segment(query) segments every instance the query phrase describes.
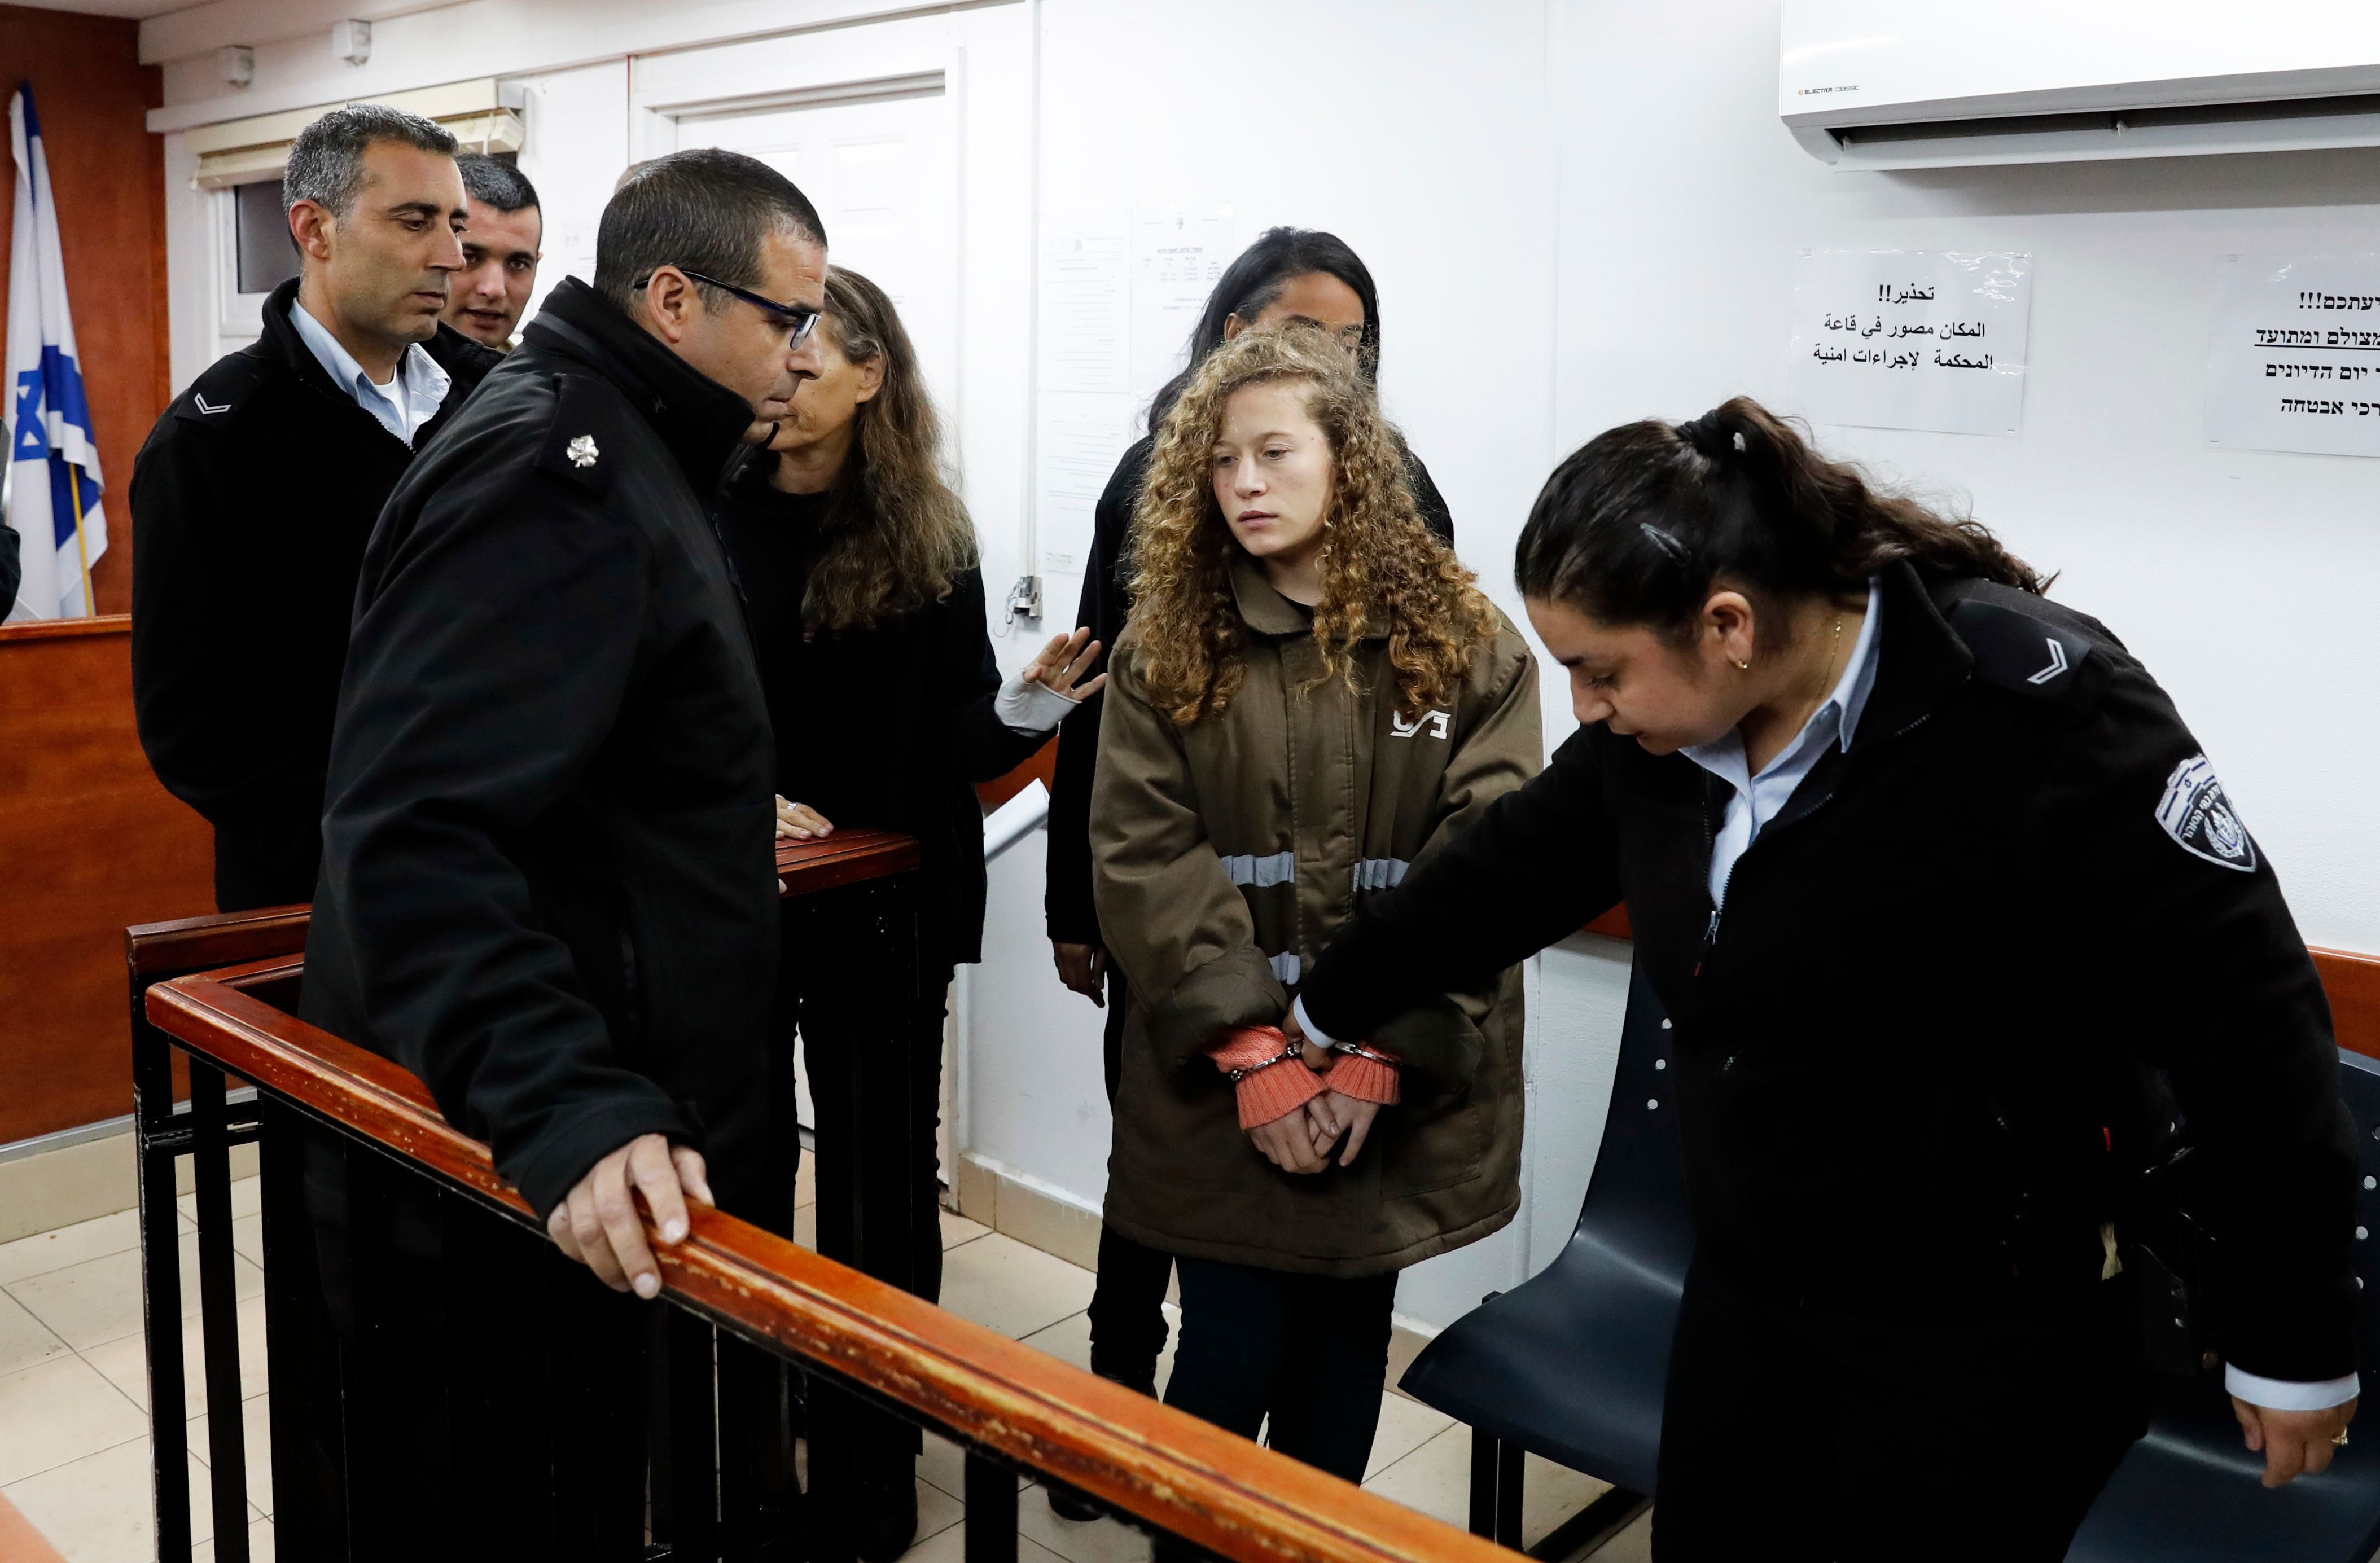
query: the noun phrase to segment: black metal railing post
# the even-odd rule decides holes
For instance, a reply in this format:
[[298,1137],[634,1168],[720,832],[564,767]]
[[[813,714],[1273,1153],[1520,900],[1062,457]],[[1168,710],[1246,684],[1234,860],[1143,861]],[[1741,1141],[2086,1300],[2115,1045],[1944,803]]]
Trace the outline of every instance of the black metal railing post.
[[132,1057],[135,1102],[135,1145],[139,1195],[145,1340],[149,1366],[153,1499],[160,1563],[190,1563],[193,1548],[187,1437],[187,1405],[181,1315],[175,1141],[181,1133],[175,1121],[170,1044],[165,1035],[149,1024],[141,1010],[141,988],[136,984],[133,997]]
[[698,1315],[673,1309],[662,1329],[667,1413],[666,1462],[654,1471],[654,1540],[671,1544],[673,1563],[713,1559],[721,1556],[719,1471],[720,1467],[716,1385],[718,1344],[714,1327]]
[[305,1556],[322,1526],[312,1428],[316,1411],[309,1366],[322,1348],[314,1320],[316,1278],[311,1235],[303,1197],[303,1169],[298,1123],[294,1110],[260,1099],[259,1164],[262,1266],[264,1272],[264,1347],[271,1395],[268,1404],[270,1461],[278,1549],[294,1557]]
[[215,1557],[225,1563],[249,1563],[246,1465],[230,1192],[229,1143],[224,1072],[193,1060],[189,1071],[204,1370],[209,1409],[209,1460],[213,1512]]
[[964,1484],[965,1508],[964,1563],[1017,1563],[1018,1475],[1009,1465],[972,1448],[965,1457]]

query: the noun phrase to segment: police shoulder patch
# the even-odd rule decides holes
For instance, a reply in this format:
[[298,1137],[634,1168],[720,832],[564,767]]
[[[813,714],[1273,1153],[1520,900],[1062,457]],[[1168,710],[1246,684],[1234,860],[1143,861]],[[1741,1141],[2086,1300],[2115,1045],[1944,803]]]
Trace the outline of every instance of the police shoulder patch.
[[2104,667],[2092,642],[2070,627],[2009,604],[1970,596],[1950,604],[1945,616],[1975,658],[1975,676],[1983,683],[2032,698],[2062,703],[2080,703],[2100,685]]
[[2183,850],[2222,866],[2252,874],[2259,862],[2254,843],[2230,804],[2206,757],[2202,753],[2181,762],[2169,776],[2156,811],[2157,823]]

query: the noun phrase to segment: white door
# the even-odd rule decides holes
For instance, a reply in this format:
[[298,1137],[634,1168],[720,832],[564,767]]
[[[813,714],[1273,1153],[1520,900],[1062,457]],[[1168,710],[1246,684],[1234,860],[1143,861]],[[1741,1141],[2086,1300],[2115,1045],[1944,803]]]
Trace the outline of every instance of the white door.
[[714,113],[681,111],[676,116],[678,148],[714,146],[743,151],[770,164],[794,181],[816,207],[826,228],[832,264],[865,274],[891,296],[917,350],[927,389],[945,418],[945,434],[953,454],[958,339],[956,160],[947,95],[937,86],[888,97],[851,98]]

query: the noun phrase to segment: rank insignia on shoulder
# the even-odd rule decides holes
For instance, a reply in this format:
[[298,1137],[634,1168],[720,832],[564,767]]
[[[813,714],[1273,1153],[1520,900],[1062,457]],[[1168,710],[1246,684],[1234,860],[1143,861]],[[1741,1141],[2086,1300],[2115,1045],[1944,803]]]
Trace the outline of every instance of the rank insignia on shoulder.
[[1952,604],[1946,616],[1975,658],[1975,676],[1983,683],[2020,695],[2061,703],[2079,703],[2103,681],[2092,642],[2067,626],[1998,602],[1970,597]]
[[573,466],[581,469],[594,466],[600,454],[593,436],[582,434],[571,440],[565,449],[565,454]]
[[238,414],[260,386],[261,372],[253,359],[244,352],[225,357],[203,371],[174,411],[179,420],[219,431],[237,421]]
[[2181,762],[2170,775],[2156,811],[2158,823],[2183,850],[2222,866],[2253,874],[2258,863],[2254,843],[2230,804],[2205,755],[2200,754]]

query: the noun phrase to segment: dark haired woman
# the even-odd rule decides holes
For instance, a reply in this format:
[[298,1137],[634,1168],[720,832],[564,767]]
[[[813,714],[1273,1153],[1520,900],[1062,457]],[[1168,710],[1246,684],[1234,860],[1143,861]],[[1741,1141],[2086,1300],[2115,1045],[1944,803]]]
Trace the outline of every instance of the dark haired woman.
[[1640,963],[1674,1023],[1670,1065],[1699,1247],[1677,1325],[1659,1460],[1657,1557],[2057,1559],[2145,1419],[2139,1315],[2121,1262],[2146,1066],[2167,1070],[2194,1140],[2188,1196],[2211,1242],[2205,1302],[2240,1424],[2272,1485],[2325,1466],[2354,1410],[2353,1151],[2325,997],[2274,875],[2164,691],[2098,622],[2043,600],[2044,581],[1980,528],[1884,494],[1742,398],[1688,424],[1633,423],[1594,439],[1552,475],[1521,536],[1516,574],[1535,625],[1570,675],[1581,727],[1544,772],[1371,912],[1310,973],[1296,1014],[1307,1037],[1363,1038],[1410,995],[1514,962],[1624,899]]
[[[1366,266],[1342,240],[1326,232],[1283,226],[1270,229],[1234,260],[1213,289],[1188,344],[1188,363],[1152,400],[1148,435],[1126,451],[1096,505],[1093,556],[1086,570],[1076,621],[1111,646],[1129,614],[1127,540],[1159,428],[1209,355],[1248,328],[1302,321],[1319,326],[1357,357],[1365,381],[1376,382],[1381,334],[1377,287]],[[1109,1008],[1103,1049],[1108,1094],[1116,1092],[1123,1008],[1117,999],[1093,903],[1088,813],[1103,700],[1094,696],[1066,723],[1058,757],[1049,827],[1046,914],[1056,964],[1065,985]],[[1092,1370],[1150,1394],[1168,1331],[1161,1308],[1172,1260],[1103,1227],[1097,1290],[1090,1309]],[[1429,531],[1451,543],[1453,530],[1447,508],[1421,460],[1399,445],[1415,503]],[[1087,1519],[1096,1510],[1063,1490],[1053,1488],[1052,1507],[1065,1518]]]
[[[1103,675],[1077,684],[1099,647],[1086,634],[1055,637],[1020,674],[1002,681],[990,647],[972,523],[940,468],[938,420],[892,302],[867,277],[843,268],[830,270],[820,331],[820,374],[804,384],[767,451],[730,480],[720,509],[721,531],[745,596],[776,741],[781,835],[827,836],[839,821],[916,835],[921,850],[920,1005],[908,1025],[915,1091],[906,1125],[854,1124],[831,1109],[846,1095],[860,1009],[873,1000],[847,975],[865,965],[844,953],[842,921],[789,905],[779,1017],[787,1036],[797,1024],[818,1106],[817,1147],[822,1163],[850,1167],[859,1134],[905,1133],[920,1200],[907,1215],[914,1290],[930,1300],[939,1296],[941,1266],[936,1138],[946,991],[955,964],[978,961],[986,897],[980,808],[972,786],[1020,765]],[[914,1537],[917,1509],[905,1428],[874,1429],[862,1472],[860,1556],[875,1561],[897,1557]],[[848,1207],[821,1199],[819,1215],[830,1243]]]

